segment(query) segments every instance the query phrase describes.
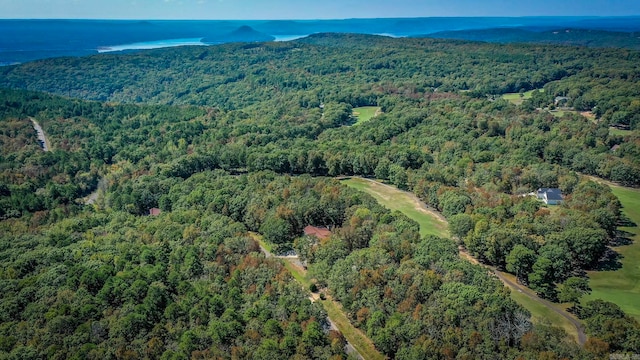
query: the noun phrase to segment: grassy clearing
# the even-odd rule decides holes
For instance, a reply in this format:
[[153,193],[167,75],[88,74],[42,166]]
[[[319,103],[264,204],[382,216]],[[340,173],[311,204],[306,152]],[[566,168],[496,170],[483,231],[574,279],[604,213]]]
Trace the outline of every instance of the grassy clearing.
[[[623,227],[619,230],[627,232],[632,243],[628,245],[621,246],[614,248],[621,256],[622,268],[614,271],[598,271],[588,272],[592,293],[584,297],[583,301],[592,300],[598,298],[615,303],[621,307],[626,313],[640,320],[640,277],[640,227]],[[610,185],[614,194],[618,197],[623,207],[622,212],[634,223],[640,226],[640,190]]]
[[294,266],[287,260],[283,258],[283,263],[285,267],[291,274],[297,282],[299,282],[305,289],[309,289],[311,285],[311,281],[310,280],[307,276],[305,272]]
[[399,211],[418,223],[420,227],[420,235],[423,236],[431,234],[441,237],[449,237],[446,223],[439,218],[433,213],[426,210],[419,205],[413,197],[405,192],[389,186],[386,186],[358,178],[352,178],[343,181],[344,184],[358,190],[369,194],[375,198],[380,204],[389,209]]
[[577,341],[577,335],[576,328],[568,320],[563,317],[558,315],[548,307],[533,300],[525,294],[521,293],[516,290],[511,290],[511,298],[530,312],[532,322],[536,324],[547,324],[562,328]]
[[611,135],[615,135],[624,136],[630,135],[634,132],[631,130],[624,130],[612,127],[609,128],[609,132]]
[[[549,113],[551,114],[555,117],[560,118],[567,114],[573,114],[582,115],[584,116],[582,112],[573,110],[550,110]],[[591,120],[595,122],[595,119],[591,119]]]
[[[372,196],[382,205],[391,210],[397,210],[403,213],[408,217],[416,221],[420,226],[420,232],[421,236],[431,234],[442,237],[448,237],[447,224],[434,214],[426,211],[416,204],[414,198],[405,192],[390,186],[386,186],[358,178],[353,178],[343,181],[344,184],[360,191],[368,193]],[[524,307],[531,313],[533,321],[538,323],[545,322],[564,329],[572,336],[577,339],[577,332],[575,327],[566,319],[558,315],[542,304],[538,303],[516,289],[512,289],[511,293],[512,299]],[[503,276],[509,277],[509,274],[503,274]],[[516,282],[515,277],[512,282]]]
[[561,118],[559,117],[563,117],[566,114],[570,112],[571,111],[559,110],[550,110],[549,113],[550,113],[556,117]]
[[361,107],[353,108],[353,115],[356,119],[356,123],[353,125],[358,125],[367,121],[378,115],[381,111],[381,107],[371,106]]
[[[562,328],[577,341],[578,339],[578,334],[575,326],[570,321],[554,312],[551,308],[534,300],[524,292],[528,293],[530,295],[536,296],[535,292],[525,287],[521,292],[520,290],[509,286],[511,290],[511,298],[530,312],[531,316],[532,322],[538,324],[547,324]],[[513,282],[517,282],[517,279],[512,275],[504,272],[500,272],[501,275]],[[566,311],[567,306],[563,306],[562,304],[553,304],[557,309]]]
[[249,232],[249,235],[256,241],[266,250],[271,253],[272,251],[272,245],[269,243],[265,242],[262,235],[254,232]]
[[332,300],[329,299],[325,300],[320,300],[320,301],[328,315],[352,346],[361,354],[364,359],[385,359],[385,356],[376,350],[372,342],[359,330],[353,326],[345,315],[339,304]]
[[[518,105],[522,104],[523,100],[528,99],[530,99],[534,90],[524,92],[521,97],[521,93],[510,93],[504,94],[503,93],[502,98],[516,105]],[[538,91],[544,92],[544,89],[538,89]]]

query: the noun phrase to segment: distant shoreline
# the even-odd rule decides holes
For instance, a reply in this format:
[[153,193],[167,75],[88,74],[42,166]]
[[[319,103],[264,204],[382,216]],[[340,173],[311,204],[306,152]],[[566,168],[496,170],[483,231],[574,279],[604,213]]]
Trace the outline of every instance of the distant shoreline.
[[202,38],[186,38],[184,39],[170,39],[153,41],[114,45],[110,46],[99,46],[96,50],[100,53],[123,51],[130,50],[146,50],[170,47],[183,46],[205,46],[210,45],[202,42]]
[[378,35],[394,37],[429,37],[434,34],[458,31],[474,31],[486,29],[519,29],[533,32],[534,41],[537,33],[554,30],[579,29],[628,33],[640,32],[640,16],[608,17],[578,16],[570,17],[534,17],[430,17],[333,19],[303,20],[119,20],[83,19],[0,19],[0,66],[9,66],[47,58],[87,56],[99,53],[133,50],[141,50],[190,45],[213,45],[230,42],[250,42],[273,38],[275,42],[292,41],[316,33],[345,33]]

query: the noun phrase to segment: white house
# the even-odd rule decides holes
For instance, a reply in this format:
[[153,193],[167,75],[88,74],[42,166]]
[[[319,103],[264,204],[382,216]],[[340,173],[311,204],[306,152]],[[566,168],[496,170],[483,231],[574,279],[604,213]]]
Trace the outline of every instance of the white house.
[[560,189],[556,188],[541,188],[537,190],[537,198],[543,201],[548,205],[557,205],[563,202],[563,197]]

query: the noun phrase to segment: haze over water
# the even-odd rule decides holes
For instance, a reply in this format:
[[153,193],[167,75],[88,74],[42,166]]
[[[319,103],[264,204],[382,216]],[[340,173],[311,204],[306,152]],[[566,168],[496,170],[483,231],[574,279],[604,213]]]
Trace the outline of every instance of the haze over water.
[[0,65],[8,65],[52,57],[71,56],[84,56],[104,52],[141,50],[172,46],[191,45],[209,45],[230,42],[273,41],[290,41],[316,33],[326,32],[376,34],[393,37],[426,36],[443,31],[500,28],[518,28],[535,31],[545,31],[553,29],[575,28],[630,32],[640,30],[640,17],[606,18],[582,17],[475,17],[468,18],[453,17],[434,17],[430,18],[399,18],[328,20],[240,20],[229,21],[107,20],[0,20]]

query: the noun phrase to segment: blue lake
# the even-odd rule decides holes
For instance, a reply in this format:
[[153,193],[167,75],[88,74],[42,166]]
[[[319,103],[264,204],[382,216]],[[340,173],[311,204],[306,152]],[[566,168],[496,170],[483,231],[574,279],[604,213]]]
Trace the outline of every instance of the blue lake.
[[97,48],[98,53],[102,53],[119,51],[130,50],[138,50],[155,49],[160,48],[181,46],[192,45],[198,45],[203,46],[208,45],[202,42],[202,38],[187,38],[185,39],[175,39],[141,42],[120,45],[108,46],[102,46]]
[[100,52],[141,50],[184,45],[201,45],[226,42],[251,41],[255,39],[273,38],[277,41],[292,41],[312,34],[325,32],[371,34],[376,34],[394,37],[417,36],[427,36],[443,31],[476,29],[519,28],[537,31],[572,28],[630,32],[640,32],[640,17],[517,17],[491,17],[433,18],[398,18],[323,20],[240,20],[228,21],[206,20],[193,21],[151,20],[0,20],[0,66],[54,57],[95,55]]

